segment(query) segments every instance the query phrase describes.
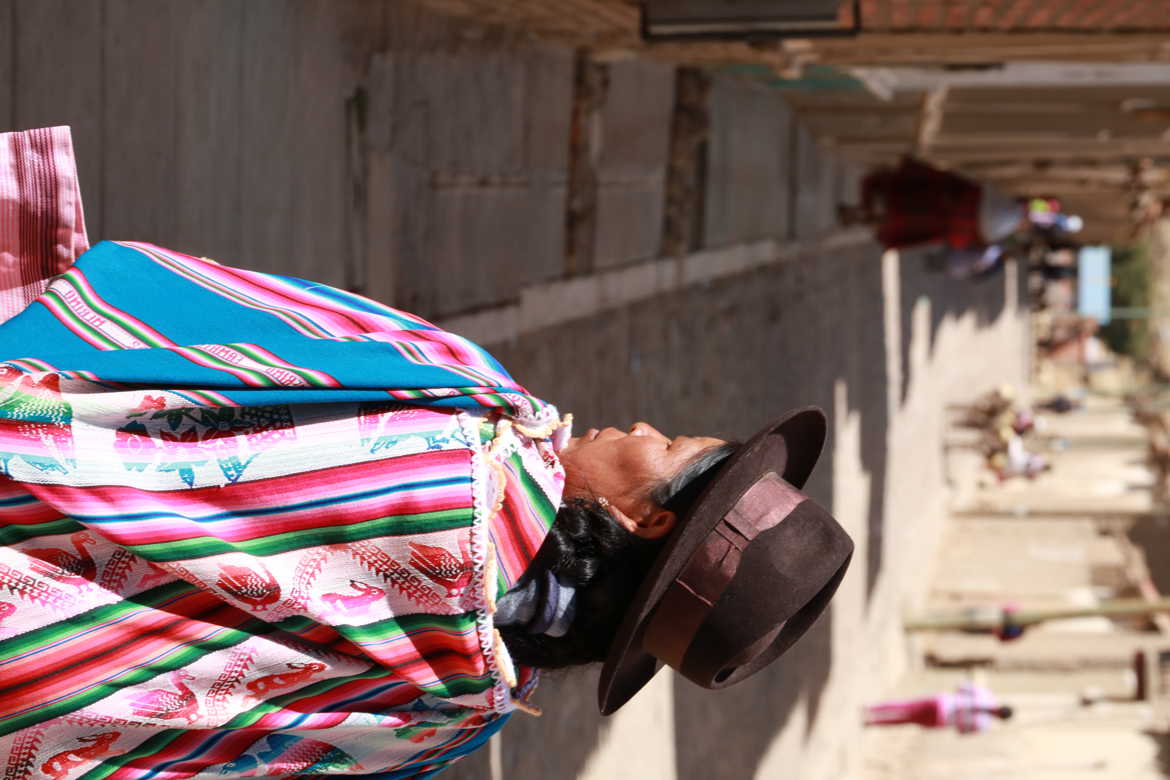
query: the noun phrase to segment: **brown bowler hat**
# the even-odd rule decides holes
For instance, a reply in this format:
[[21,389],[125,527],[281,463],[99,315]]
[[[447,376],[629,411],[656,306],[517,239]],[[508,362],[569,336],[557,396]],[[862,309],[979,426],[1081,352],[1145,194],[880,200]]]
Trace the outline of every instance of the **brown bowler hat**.
[[727,460],[664,545],[625,616],[602,670],[598,691],[601,714],[612,714],[638,692],[665,663],[703,688],[724,688],[747,678],[782,655],[820,616],[840,583],[853,553],[853,542],[831,515],[800,491],[818,459],[826,436],[826,418],[819,408],[809,407],[789,412],[757,433]]

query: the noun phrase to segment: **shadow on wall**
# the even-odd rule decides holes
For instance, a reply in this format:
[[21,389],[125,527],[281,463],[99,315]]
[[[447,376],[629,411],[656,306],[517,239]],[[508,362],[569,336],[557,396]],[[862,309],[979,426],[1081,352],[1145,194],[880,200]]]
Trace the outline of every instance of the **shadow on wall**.
[[[749,405],[729,407],[741,411],[750,408],[754,425],[790,407],[816,403],[833,416],[837,382],[845,383],[850,409],[837,411],[860,418],[859,464],[869,477],[868,513],[865,522],[867,559],[856,559],[850,577],[866,576],[866,597],[870,597],[881,570],[885,516],[886,435],[889,424],[885,321],[880,252],[868,245],[766,273],[754,283],[765,312],[776,300],[779,317],[770,322],[748,306],[741,309],[740,329],[764,332],[760,355],[775,356],[764,369],[758,360],[743,360],[731,384],[757,383],[756,396]],[[676,749],[678,775],[685,780],[751,778],[775,739],[792,716],[803,719],[805,738],[818,717],[822,696],[831,674],[833,636],[831,608],[790,652],[747,684],[719,693],[702,690],[679,678],[675,683]],[[834,493],[852,488],[834,474],[834,444],[831,437],[806,492],[832,511]],[[801,770],[793,764],[793,777]],[[715,351],[728,345],[711,345]]]
[[1155,764],[1157,768],[1161,773],[1163,777],[1170,777],[1170,733],[1151,731],[1147,731],[1143,733],[1156,743],[1157,751],[1155,758]]
[[[517,713],[508,725],[504,743],[503,778],[526,779],[570,780],[580,774],[610,722],[598,716],[596,689],[600,666],[585,670],[581,669],[544,674],[537,696],[544,713],[539,719]],[[488,775],[476,775],[480,780]]]
[[1147,562],[1151,578],[1159,593],[1170,593],[1170,536],[1167,532],[1170,525],[1164,518],[1152,517],[1143,517],[1135,522],[1127,531],[1128,537],[1142,552]]
[[[992,276],[978,280],[956,280],[941,272],[923,272],[929,254],[940,250],[932,246],[901,251],[900,297],[901,307],[901,358],[903,382],[900,402],[904,405],[913,380],[910,343],[913,336],[913,314],[916,302],[921,299],[928,299],[930,322],[928,345],[929,353],[933,356],[938,331],[945,319],[959,317],[969,313],[974,314],[980,326],[990,325],[1002,315],[1007,305],[1008,273],[1017,272],[1017,290],[1024,290],[1025,280],[1024,262],[1019,262]],[[973,396],[990,388],[971,388]]]

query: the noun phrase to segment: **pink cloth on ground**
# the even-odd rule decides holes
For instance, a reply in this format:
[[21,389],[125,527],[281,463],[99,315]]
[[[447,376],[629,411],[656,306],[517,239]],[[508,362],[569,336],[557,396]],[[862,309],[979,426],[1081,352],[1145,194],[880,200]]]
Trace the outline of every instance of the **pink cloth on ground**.
[[949,693],[937,696],[918,699],[888,701],[868,706],[866,710],[866,725],[894,725],[915,724],[928,728],[940,728],[947,725],[952,711],[948,707]]
[[53,277],[68,269],[89,246],[86,231],[70,131],[66,126],[0,133],[0,322],[4,322],[21,311],[44,291]]
[[1000,704],[987,688],[970,683],[964,683],[953,693],[944,693],[925,698],[887,701],[868,706],[865,711],[867,725],[890,725],[915,724],[927,728],[944,728],[953,726],[962,734],[983,732],[990,728],[994,718],[987,710],[997,708]]

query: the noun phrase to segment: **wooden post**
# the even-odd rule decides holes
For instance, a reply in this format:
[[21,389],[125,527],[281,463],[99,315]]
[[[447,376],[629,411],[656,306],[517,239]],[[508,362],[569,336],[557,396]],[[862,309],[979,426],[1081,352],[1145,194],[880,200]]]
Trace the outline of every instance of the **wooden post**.
[[596,243],[598,186],[598,169],[604,132],[601,126],[601,109],[604,103],[608,84],[608,66],[592,60],[583,48],[577,54],[570,136],[569,169],[565,241],[566,245],[565,271],[568,276],[587,273],[593,269]]
[[702,231],[704,212],[705,170],[706,144],[710,128],[709,106],[710,78],[698,68],[680,68],[676,76],[675,102],[670,131],[670,145],[666,178],[662,246],[664,256],[680,256],[701,247],[703,238]]
[[917,155],[924,158],[928,156],[934,143],[940,132],[945,116],[945,107],[948,91],[946,85],[929,91],[925,96],[923,100],[922,116],[917,137]]

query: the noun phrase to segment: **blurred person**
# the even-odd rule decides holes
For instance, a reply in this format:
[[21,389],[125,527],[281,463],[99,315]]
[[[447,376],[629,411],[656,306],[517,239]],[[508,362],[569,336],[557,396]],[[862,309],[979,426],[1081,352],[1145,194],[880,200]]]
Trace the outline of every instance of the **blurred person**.
[[516,709],[527,710],[538,669],[603,662],[597,700],[604,715],[618,710],[665,664],[700,686],[721,689],[749,677],[781,656],[820,616],[846,571],[853,544],[833,518],[801,491],[819,456],[827,430],[824,415],[812,407],[786,413],[740,445],[709,437],[667,437],[646,423],[571,436],[571,418],[526,391],[480,346],[404,312],[329,286],[229,267],[146,243],[104,241],[88,249],[67,128],[0,135],[0,203],[19,206],[21,231],[0,232],[11,282],[0,289],[6,320],[0,327],[0,621],[0,758],[20,776],[133,775],[428,777],[486,743]]
[[1014,387],[1008,384],[1004,384],[982,394],[968,404],[961,404],[956,407],[961,413],[958,424],[964,427],[991,430],[996,430],[1003,426],[1005,419],[1013,414],[1016,393]]
[[957,422],[958,426],[979,430],[978,446],[987,465],[1000,482],[1018,476],[1034,479],[1042,473],[1051,469],[1052,464],[1044,455],[1032,452],[1027,449],[1024,437],[1040,428],[1042,421],[1027,407],[1017,408],[997,391],[992,391],[971,405],[963,408],[964,412]]
[[985,450],[988,465],[1001,483],[1015,477],[1023,477],[1030,480],[1036,479],[1039,475],[1052,469],[1052,462],[1043,455],[1028,450],[1022,436],[1010,431],[1002,431],[993,439],[989,439],[989,444]]
[[1077,258],[1076,252],[1070,249],[1057,249],[1044,253],[1042,260],[1035,265],[1044,279],[1049,281],[1067,279],[1075,279],[1078,273]]
[[1055,198],[1039,197],[1034,197],[1027,200],[1027,215],[1030,222],[1034,225],[1041,228],[1050,228],[1056,226],[1062,214],[1062,206],[1059,200]]
[[1084,362],[1088,342],[1095,338],[1100,329],[1099,321],[1092,317],[1071,313],[1067,313],[1053,319],[1051,326],[1047,335],[1037,341],[1038,348],[1043,356],[1049,359]]
[[864,723],[868,726],[917,725],[927,729],[954,728],[961,734],[967,735],[988,731],[995,720],[1009,720],[1014,715],[1012,707],[1001,704],[988,689],[970,682],[960,684],[955,692],[940,693],[934,696],[914,699],[884,701],[866,706],[864,710]]
[[862,180],[860,205],[839,205],[838,214],[844,224],[867,224],[875,226],[875,238],[887,248],[902,248],[937,243],[942,243],[953,250],[970,250],[983,249],[1008,237],[1024,226],[1025,209],[1022,202],[953,172],[940,170],[907,155],[896,168],[882,168],[871,172]]
[[1027,216],[1030,223],[1035,227],[1043,231],[1060,232],[1072,234],[1080,232],[1084,225],[1083,219],[1077,215],[1065,213],[1060,200],[1053,198],[1032,198],[1027,203]]
[[1058,414],[1065,414],[1083,407],[1083,400],[1061,393],[1036,403],[1036,408],[1041,410]]
[[1150,398],[1138,398],[1131,399],[1133,419],[1146,429],[1146,463],[1152,477],[1151,491],[1155,501],[1165,504],[1170,496],[1170,416],[1154,404]]
[[1044,421],[1037,418],[1032,410],[1028,408],[1022,408],[1015,411],[1010,423],[1012,431],[1016,434],[1022,436],[1036,430],[1043,430],[1042,425]]

